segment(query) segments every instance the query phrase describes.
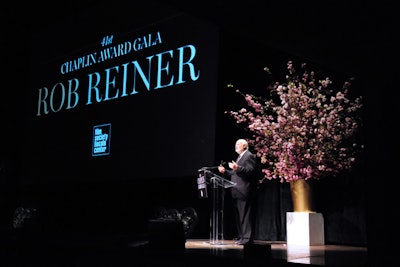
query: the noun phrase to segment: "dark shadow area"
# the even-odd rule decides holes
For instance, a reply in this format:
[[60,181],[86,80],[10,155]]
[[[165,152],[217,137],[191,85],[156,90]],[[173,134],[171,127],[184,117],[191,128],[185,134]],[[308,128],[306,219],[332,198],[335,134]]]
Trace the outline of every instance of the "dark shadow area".
[[[169,1],[162,2],[168,6],[165,15],[190,14],[220,27],[220,51],[216,129],[215,163],[232,160],[234,140],[245,135],[223,111],[239,108],[245,103],[225,86],[231,82],[246,92],[262,93],[267,85],[263,69],[267,65],[282,76],[287,60],[304,61],[331,74],[333,81],[355,76],[355,95],[362,94],[365,100],[365,155],[361,165],[349,174],[322,181],[318,184],[317,205],[325,220],[325,240],[327,244],[367,246],[369,257],[368,267],[385,266],[388,260],[385,247],[389,239],[387,221],[394,211],[386,203],[388,196],[389,180],[394,175],[389,170],[395,166],[391,160],[396,155],[394,131],[388,129],[394,122],[388,115],[395,114],[395,97],[388,95],[394,90],[393,45],[393,7],[386,3],[351,1],[344,3],[294,3],[286,1],[271,1],[240,4],[224,1],[211,1],[194,6],[190,1]],[[94,177],[86,177],[93,182],[79,182],[80,173],[73,173],[76,183],[51,183],[22,185],[19,174],[25,134],[22,120],[29,81],[34,27],[54,27],[60,22],[71,23],[83,13],[94,19],[89,22],[92,30],[86,38],[109,33],[121,14],[125,14],[125,22],[133,21],[130,16],[140,22],[140,16],[127,10],[137,10],[136,2],[120,13],[114,10],[127,8],[119,2],[102,4],[92,0],[80,1],[65,1],[54,3],[35,2],[35,10],[18,2],[9,2],[1,12],[1,24],[4,38],[0,45],[5,55],[3,76],[5,85],[2,90],[0,110],[2,121],[0,161],[0,220],[1,258],[5,267],[56,266],[141,266],[197,266],[242,266],[247,263],[230,257],[223,258],[210,255],[185,254],[180,251],[169,253],[149,250],[148,223],[160,207],[180,212],[187,207],[194,208],[199,218],[188,238],[210,238],[210,204],[208,199],[199,199],[197,195],[197,170],[193,169],[193,176],[115,181],[100,182]],[[275,181],[266,181],[259,185],[257,200],[256,239],[264,241],[286,241],[286,212],[292,210],[289,186]],[[234,238],[230,201],[227,193],[225,211],[225,238]],[[304,266],[275,260],[270,266]],[[161,1],[150,1],[144,6],[159,10]],[[326,256],[334,267],[338,254],[326,252]],[[351,259],[352,255],[339,255],[348,258],[349,266],[363,266]],[[120,32],[133,27],[128,23],[120,23]],[[146,168],[159,168],[153,162]],[[174,159],[166,159],[164,167]]]

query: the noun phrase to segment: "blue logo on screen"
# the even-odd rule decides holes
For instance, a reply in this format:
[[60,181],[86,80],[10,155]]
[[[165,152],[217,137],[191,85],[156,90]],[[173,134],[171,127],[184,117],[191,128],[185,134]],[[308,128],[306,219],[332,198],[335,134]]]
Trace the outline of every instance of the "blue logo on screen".
[[100,156],[109,155],[110,153],[111,128],[111,124],[104,124],[100,125],[94,126],[93,131],[92,154],[92,156]]

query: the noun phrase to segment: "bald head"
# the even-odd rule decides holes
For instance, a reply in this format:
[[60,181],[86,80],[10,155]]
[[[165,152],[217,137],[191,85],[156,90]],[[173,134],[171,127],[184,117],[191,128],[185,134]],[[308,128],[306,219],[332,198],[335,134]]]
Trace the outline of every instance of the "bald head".
[[248,142],[244,139],[238,139],[235,144],[235,151],[239,154],[240,154],[244,151],[247,150],[248,146]]

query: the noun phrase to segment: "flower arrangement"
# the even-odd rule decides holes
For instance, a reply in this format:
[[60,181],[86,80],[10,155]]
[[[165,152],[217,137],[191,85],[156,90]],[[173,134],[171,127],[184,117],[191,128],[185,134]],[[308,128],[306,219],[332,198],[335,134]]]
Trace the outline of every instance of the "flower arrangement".
[[[333,83],[328,77],[318,81],[315,71],[309,71],[305,63],[301,64],[301,72],[297,72],[291,60],[287,64],[287,74],[285,83],[274,82],[266,90],[271,94],[268,99],[250,94],[245,94],[231,85],[237,92],[243,96],[248,106],[237,111],[224,111],[235,119],[237,125],[244,126],[244,129],[251,132],[252,136],[248,142],[255,150],[257,155],[261,160],[263,176],[261,182],[265,179],[278,179],[282,182],[289,182],[301,179],[319,179],[326,176],[334,176],[343,170],[349,170],[355,162],[357,154],[364,146],[358,143],[357,134],[362,125],[360,113],[362,106],[362,96],[358,97],[351,101],[348,96],[351,82],[345,81],[341,90],[332,89]],[[271,74],[269,68],[265,68],[266,73]]]

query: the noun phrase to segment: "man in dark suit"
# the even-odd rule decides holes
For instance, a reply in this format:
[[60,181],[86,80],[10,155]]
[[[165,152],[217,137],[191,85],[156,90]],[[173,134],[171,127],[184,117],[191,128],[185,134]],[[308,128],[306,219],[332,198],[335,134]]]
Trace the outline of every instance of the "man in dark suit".
[[218,166],[218,169],[221,174],[237,184],[231,188],[231,194],[233,201],[234,215],[236,227],[239,239],[235,243],[240,245],[244,245],[253,242],[253,203],[256,191],[257,184],[256,171],[256,156],[248,150],[248,142],[244,139],[238,139],[235,144],[235,152],[239,155],[236,161],[228,162],[229,168],[225,168],[224,166]]

